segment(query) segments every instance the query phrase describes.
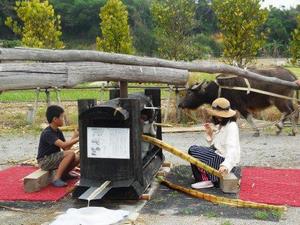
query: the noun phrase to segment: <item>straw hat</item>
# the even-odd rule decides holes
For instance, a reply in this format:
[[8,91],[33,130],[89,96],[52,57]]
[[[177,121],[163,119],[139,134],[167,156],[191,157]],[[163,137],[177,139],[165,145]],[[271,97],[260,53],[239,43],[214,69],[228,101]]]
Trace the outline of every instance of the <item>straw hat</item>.
[[210,109],[208,109],[208,113],[213,116],[216,116],[224,118],[229,118],[235,115],[236,115],[236,111],[232,110],[230,107],[230,103],[227,99],[223,98],[218,98],[214,100],[212,104],[212,108]]

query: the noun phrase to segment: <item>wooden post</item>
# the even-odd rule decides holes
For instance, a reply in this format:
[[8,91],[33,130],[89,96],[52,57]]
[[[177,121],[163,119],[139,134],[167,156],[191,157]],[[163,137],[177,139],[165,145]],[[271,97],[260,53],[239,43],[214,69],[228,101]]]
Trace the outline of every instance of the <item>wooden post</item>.
[[176,106],[175,104],[176,110],[176,114],[177,122],[180,122],[181,120],[181,112],[182,112],[181,110],[178,106],[180,102],[180,97],[178,88],[177,86],[175,90],[176,100],[176,104],[175,102]]
[[168,118],[169,110],[170,106],[170,102],[173,90],[173,87],[171,86],[169,86],[169,95],[167,100],[167,104],[166,108],[164,112],[164,118],[163,123],[167,123],[166,122]]
[[35,93],[36,93],[36,97],[34,106],[32,110],[32,112],[28,112],[32,115],[28,116],[28,120],[27,120],[29,124],[33,124],[35,122],[35,118],[38,107],[39,97],[40,92],[40,88],[38,88],[40,87],[36,88]]
[[46,87],[45,91],[46,97],[46,102],[48,107],[51,105],[50,92]]
[[[62,106],[61,101],[60,92],[61,90],[59,88],[55,87],[55,88],[57,103],[59,106]],[[64,117],[64,124],[67,126],[71,125],[69,123],[68,117],[67,119],[67,115],[65,112]]]
[[104,102],[104,98],[103,95],[104,97],[105,86],[103,82],[101,85],[101,87],[99,93],[99,103],[103,103]]
[[126,81],[120,81],[120,98],[127,98],[128,96],[128,82]]

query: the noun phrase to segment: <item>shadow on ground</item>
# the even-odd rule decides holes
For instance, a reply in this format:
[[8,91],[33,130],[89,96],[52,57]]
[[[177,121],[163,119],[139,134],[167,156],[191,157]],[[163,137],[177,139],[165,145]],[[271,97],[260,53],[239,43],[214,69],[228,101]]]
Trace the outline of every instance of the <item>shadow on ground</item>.
[[[232,218],[265,220],[270,221],[279,221],[280,216],[277,212],[245,208],[239,208],[222,205],[214,204],[205,200],[194,198],[182,193],[172,190],[165,186],[160,185],[153,197],[151,201],[149,201],[141,212],[146,214],[167,215],[188,215],[212,217]],[[171,172],[167,177],[168,180],[172,182],[189,188],[194,181],[190,167],[185,165],[174,167]],[[206,193],[213,194],[219,196],[231,198],[237,198],[237,194],[225,194],[218,188],[212,188],[203,190]],[[240,174],[240,168],[238,168],[235,173]]]

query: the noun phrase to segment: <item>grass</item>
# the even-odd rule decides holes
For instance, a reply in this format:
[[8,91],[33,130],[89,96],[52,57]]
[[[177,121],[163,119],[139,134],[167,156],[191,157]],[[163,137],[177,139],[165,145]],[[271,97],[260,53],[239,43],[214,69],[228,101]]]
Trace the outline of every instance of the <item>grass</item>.
[[181,213],[185,215],[191,215],[193,213],[193,209],[189,208],[185,208],[179,211],[181,212]]
[[300,67],[296,67],[286,66],[285,68],[289,70],[293,73],[299,78],[300,78]]
[[226,221],[222,223],[220,224],[222,225],[233,225],[230,221]]
[[204,215],[209,218],[214,218],[218,216],[217,213],[213,212],[209,212]]
[[269,213],[266,211],[262,210],[260,211],[256,211],[254,214],[254,218],[261,220],[267,220],[269,217]]
[[[27,121],[27,116],[28,110],[26,106],[22,105],[15,106],[14,104],[9,104],[4,107],[0,107],[0,134],[26,134],[24,133],[39,134],[41,131],[41,124],[46,123],[45,113],[46,111],[46,104],[40,105],[36,113],[35,120],[33,124],[29,124]],[[68,120],[70,123],[70,125],[76,125],[78,120],[77,106],[74,104],[72,105],[65,105],[65,109]]]
[[276,210],[272,210],[271,213],[273,217],[279,220],[282,216],[284,212],[282,211]]
[[[101,94],[101,100],[109,100],[109,91],[107,90],[101,91],[100,87],[93,89],[63,89],[59,92],[60,94],[61,101],[75,101],[79,99],[99,99]],[[0,94],[0,102],[32,102],[36,100],[36,90],[19,90],[17,91],[7,91]],[[50,92],[50,98],[52,102],[57,102],[57,96],[55,91],[51,89]],[[39,95],[39,101],[45,101],[46,95],[43,90]],[[162,89],[162,98],[166,98],[169,94],[168,89]],[[129,93],[138,92],[144,91],[142,88],[135,88],[133,89],[129,89]],[[154,85],[149,84],[144,86],[154,86]],[[85,83],[83,87],[87,86]],[[155,86],[159,86],[156,84]]]
[[[9,91],[5,92],[1,95],[0,96],[0,102],[30,102],[35,101],[36,97],[36,93],[35,90],[27,90],[25,91]],[[98,90],[79,90],[65,89],[60,92],[61,101],[74,101],[78,99],[93,98],[99,99],[100,93]],[[56,94],[54,91],[50,91],[50,98],[52,102],[56,102]],[[39,100],[44,102],[46,98],[46,94],[42,91],[39,95]],[[104,98],[108,100],[108,92],[106,91],[107,92],[103,92]]]
[[205,80],[210,81],[211,81],[215,80],[215,74],[211,74],[199,72],[193,72],[195,73],[191,73],[188,81],[188,85],[191,86],[191,85],[196,83],[200,83]]

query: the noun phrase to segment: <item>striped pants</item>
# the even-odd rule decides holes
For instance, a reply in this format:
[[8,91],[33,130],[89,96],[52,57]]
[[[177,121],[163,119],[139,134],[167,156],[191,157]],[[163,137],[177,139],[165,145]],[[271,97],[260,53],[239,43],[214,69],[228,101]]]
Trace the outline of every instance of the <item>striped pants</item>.
[[[214,148],[199,146],[194,145],[190,147],[188,151],[189,155],[190,155],[196,158],[202,162],[218,170],[220,166],[220,165],[224,160],[224,158],[215,153]],[[208,173],[204,170],[195,166],[196,165],[191,164],[192,171],[195,178],[196,182],[209,180],[215,183],[218,183],[218,177],[215,176]]]

